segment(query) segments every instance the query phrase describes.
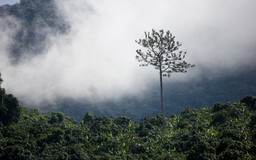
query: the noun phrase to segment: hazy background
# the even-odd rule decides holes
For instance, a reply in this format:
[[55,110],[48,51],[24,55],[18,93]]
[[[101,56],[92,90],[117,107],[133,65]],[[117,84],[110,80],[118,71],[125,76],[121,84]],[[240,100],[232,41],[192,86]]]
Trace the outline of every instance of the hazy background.
[[3,5],[7,4],[11,4],[11,5],[19,2],[21,0],[0,0],[0,6]]
[[[1,45],[0,66],[4,82],[3,87],[28,103],[37,105],[44,101],[51,102],[58,98],[68,97],[80,99],[84,98],[89,101],[102,101],[111,99],[115,100],[127,95],[141,95],[145,92],[149,91],[150,87],[158,82],[158,72],[151,67],[141,68],[135,59],[136,49],[140,47],[135,43],[136,39],[143,38],[145,31],[157,30],[161,29],[170,30],[183,45],[181,49],[188,52],[187,61],[197,66],[185,74],[174,74],[169,81],[200,79],[203,73],[212,76],[221,76],[227,72],[235,72],[242,68],[255,67],[254,63],[256,59],[256,31],[256,1],[252,0],[214,0],[197,0],[191,1],[183,0],[80,0],[56,0],[56,5],[59,11],[66,19],[71,26],[70,32],[65,35],[49,36],[47,48],[43,54],[31,57],[23,57],[18,64],[11,64],[7,48],[12,42],[11,37],[19,26],[18,20],[13,27],[6,26],[6,21],[17,21],[12,18],[0,19],[0,41]],[[1,0],[0,4],[7,2]]]

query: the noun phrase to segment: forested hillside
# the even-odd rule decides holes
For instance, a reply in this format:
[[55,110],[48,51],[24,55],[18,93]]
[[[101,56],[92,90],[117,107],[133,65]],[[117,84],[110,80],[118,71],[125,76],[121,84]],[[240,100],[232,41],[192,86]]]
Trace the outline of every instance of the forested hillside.
[[[197,109],[202,106],[213,106],[216,102],[221,103],[237,101],[242,97],[248,95],[256,95],[256,69],[245,69],[241,71],[235,73],[237,74],[229,73],[222,77],[215,77],[211,79],[207,77],[207,75],[199,80],[193,80],[189,82],[167,82],[164,89],[166,112],[168,115],[177,114],[189,107]],[[89,103],[85,99],[77,100],[67,99],[61,100],[52,105],[46,105],[40,109],[41,111],[48,113],[55,111],[61,111],[68,115],[73,117],[79,121],[84,117],[81,113],[91,111],[97,115],[104,115],[116,117],[125,115],[130,117],[134,120],[139,120],[146,116],[156,115],[160,113],[160,96],[158,83],[149,87],[150,92],[146,92],[142,95],[132,96],[127,96],[117,101],[113,101]]]
[[[12,57],[14,63],[17,63],[22,58],[40,54],[43,53],[47,45],[49,45],[48,40],[49,36],[61,34],[68,32],[69,28],[67,21],[63,17],[63,16],[59,14],[55,5],[54,0],[20,0],[21,2],[13,5],[8,5],[0,6],[0,18],[6,18],[13,17],[19,22],[19,26],[15,33],[13,39],[13,43],[9,47],[9,52]],[[10,26],[14,25],[15,22],[9,21]]]
[[243,159],[252,160],[256,158],[256,98],[251,96],[245,97],[239,102],[216,104],[212,107],[204,107],[197,110],[190,108],[185,110],[179,114],[168,117],[165,128],[161,116],[154,116],[146,117],[138,122],[134,121],[128,117],[120,117],[114,118],[103,116],[96,116],[89,112],[85,114],[81,122],[75,122],[74,119],[60,112],[48,114],[43,114],[35,109],[28,109],[18,106],[18,102],[16,98],[5,93],[4,89],[1,88],[0,125],[0,159],[9,160],[13,159],[26,160],[43,159],[41,160],[64,159],[74,159],[78,160],[93,159],[167,159],[210,160],[225,160],[229,159],[236,160]]
[[189,108],[178,114],[166,118],[166,123],[163,123],[161,116],[156,116],[146,117],[138,122],[134,121],[128,117],[119,117],[115,118],[104,116],[96,116],[89,112],[85,114],[81,122],[77,122],[72,118],[60,112],[48,114],[43,114],[35,109],[27,109],[20,106],[17,99],[12,95],[7,93],[1,86],[2,80],[0,76],[0,159],[8,160],[17,159],[22,160],[45,159],[75,159],[79,160],[90,159],[178,159],[201,160],[218,159],[223,160],[230,159],[234,160],[243,159],[251,160],[256,158],[256,97],[249,96],[245,97],[239,102],[226,103],[222,104],[218,103],[211,107],[203,107],[197,110]]

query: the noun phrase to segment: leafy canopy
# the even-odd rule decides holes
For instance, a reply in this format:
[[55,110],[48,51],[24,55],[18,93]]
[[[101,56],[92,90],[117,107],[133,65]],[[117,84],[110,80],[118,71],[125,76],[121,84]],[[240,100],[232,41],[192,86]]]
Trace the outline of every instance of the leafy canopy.
[[140,65],[141,66],[146,66],[150,65],[155,66],[155,69],[162,69],[163,76],[167,76],[170,77],[171,73],[176,72],[183,72],[181,73],[187,72],[186,69],[189,68],[194,67],[194,65],[189,64],[183,60],[185,58],[186,52],[180,51],[179,52],[179,48],[182,44],[178,42],[180,41],[175,41],[175,36],[173,36],[169,31],[163,32],[165,31],[161,30],[158,32],[152,29],[152,32],[145,32],[145,38],[144,38],[137,41],[135,42],[142,46],[147,50],[143,51],[140,49],[136,50],[137,54],[136,59],[140,62],[146,62]]

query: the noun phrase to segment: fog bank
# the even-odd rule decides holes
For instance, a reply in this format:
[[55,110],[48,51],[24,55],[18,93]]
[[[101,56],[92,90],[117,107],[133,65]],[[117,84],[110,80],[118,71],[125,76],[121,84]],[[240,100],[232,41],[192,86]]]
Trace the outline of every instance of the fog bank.
[[0,40],[1,44],[0,67],[4,81],[3,85],[8,91],[13,93],[27,103],[37,105],[44,101],[51,102],[57,99],[65,97],[81,99],[88,101],[102,101],[111,99],[115,100],[127,95],[142,95],[152,85],[158,81],[158,72],[151,67],[139,67],[139,63],[135,59],[136,49],[140,47],[135,43],[136,39],[143,38],[144,32],[152,29],[158,29],[170,30],[183,45],[181,49],[188,52],[187,61],[197,66],[189,71],[189,73],[173,75],[170,80],[172,81],[192,79],[200,76],[201,70],[208,69],[218,74],[225,70],[231,72],[243,67],[253,66],[256,59],[256,34],[255,30],[256,26],[256,1],[252,0],[243,1],[239,0],[214,1],[204,0],[187,1],[183,0],[89,0],[56,0],[57,8],[70,24],[71,28],[68,34],[47,37],[49,42],[45,53],[34,57],[24,57],[16,66],[11,63],[7,49],[12,41],[12,35],[19,26],[17,20],[9,17],[8,21],[14,22],[14,27],[7,27],[4,19],[0,19]]

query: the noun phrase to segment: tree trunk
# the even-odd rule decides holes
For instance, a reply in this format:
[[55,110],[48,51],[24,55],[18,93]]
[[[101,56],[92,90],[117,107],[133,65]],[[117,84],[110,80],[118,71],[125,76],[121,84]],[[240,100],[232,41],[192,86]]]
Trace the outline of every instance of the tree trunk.
[[165,124],[165,119],[164,121],[165,117],[164,104],[163,91],[163,87],[162,76],[162,72],[161,63],[160,66],[160,89],[161,103],[161,109],[163,121]]

